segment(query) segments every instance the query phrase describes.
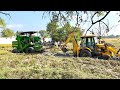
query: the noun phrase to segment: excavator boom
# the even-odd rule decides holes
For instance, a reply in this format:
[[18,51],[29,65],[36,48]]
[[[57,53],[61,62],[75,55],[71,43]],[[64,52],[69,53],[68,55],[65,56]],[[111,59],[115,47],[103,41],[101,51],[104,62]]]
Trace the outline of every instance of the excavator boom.
[[74,32],[72,32],[68,37],[64,44],[63,45],[62,49],[63,51],[67,43],[71,40],[73,44],[73,50],[74,56],[78,56],[79,54],[79,47],[77,43],[77,40],[75,39]]

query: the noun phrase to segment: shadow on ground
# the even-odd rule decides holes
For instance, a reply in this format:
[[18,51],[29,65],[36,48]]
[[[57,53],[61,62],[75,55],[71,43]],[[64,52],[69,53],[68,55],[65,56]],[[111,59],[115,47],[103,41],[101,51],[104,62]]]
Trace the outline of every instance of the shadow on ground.
[[73,55],[71,54],[65,54],[61,53],[57,53],[55,54],[54,55],[54,56],[61,57],[73,57]]

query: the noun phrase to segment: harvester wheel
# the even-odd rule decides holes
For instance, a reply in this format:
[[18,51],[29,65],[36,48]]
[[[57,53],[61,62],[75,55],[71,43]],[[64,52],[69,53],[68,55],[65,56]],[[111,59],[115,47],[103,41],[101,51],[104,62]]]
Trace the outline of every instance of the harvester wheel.
[[25,52],[28,53],[34,53],[35,51],[33,47],[28,47]]
[[13,49],[12,52],[13,53],[18,53],[18,50],[17,49]]
[[82,52],[81,50],[79,56],[82,57],[92,57],[92,55],[90,51],[86,50],[82,50]]

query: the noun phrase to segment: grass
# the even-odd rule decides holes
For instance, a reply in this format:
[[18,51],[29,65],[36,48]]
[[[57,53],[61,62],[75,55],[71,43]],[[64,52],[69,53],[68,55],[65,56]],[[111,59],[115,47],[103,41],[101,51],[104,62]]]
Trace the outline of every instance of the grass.
[[[57,57],[49,55],[39,54],[29,54],[21,53],[15,54],[8,51],[5,52],[0,54],[0,78],[3,79],[113,79],[120,78],[120,62],[115,60],[116,61],[107,61],[95,59],[89,58],[78,58],[70,57],[72,58],[66,57]],[[0,52],[2,52],[1,50]]]
[[112,44],[118,49],[120,48],[120,38],[104,38],[103,41],[104,39],[107,43],[111,43]]
[[4,47],[4,48],[8,47],[12,47],[12,44],[0,44],[0,47]]
[[[14,54],[16,53],[11,53],[9,50],[13,49],[11,48],[4,48],[4,50],[0,50],[0,79],[120,79],[120,61],[114,60],[100,60],[92,58],[83,58],[77,57],[79,58],[69,57],[57,57],[50,54],[46,55],[44,53],[42,54],[30,54],[20,53]],[[53,53],[57,53],[58,49],[55,48],[55,47],[51,49],[52,54]]]
[[[0,44],[0,50],[3,50],[1,51],[0,52],[7,52],[6,51],[7,50],[11,50],[12,46],[12,44]],[[4,51],[4,50],[5,50],[5,51]]]

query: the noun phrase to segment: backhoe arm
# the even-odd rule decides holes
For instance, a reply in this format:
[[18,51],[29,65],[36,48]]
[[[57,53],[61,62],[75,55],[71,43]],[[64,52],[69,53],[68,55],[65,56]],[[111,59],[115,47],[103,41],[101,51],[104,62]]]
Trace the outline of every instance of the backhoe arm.
[[65,45],[66,46],[67,43],[71,40],[72,40],[73,46],[73,50],[74,56],[78,56],[79,54],[79,47],[77,43],[77,41],[74,36],[74,32],[72,32],[68,37],[64,44],[63,45],[63,49]]
[[74,37],[74,33],[71,33],[68,37],[64,44],[62,45],[64,46]]

